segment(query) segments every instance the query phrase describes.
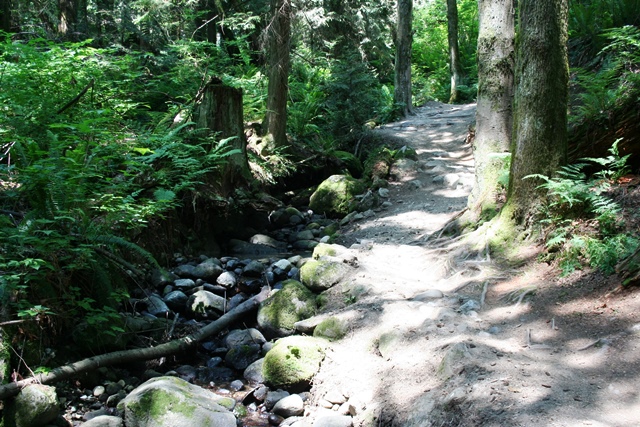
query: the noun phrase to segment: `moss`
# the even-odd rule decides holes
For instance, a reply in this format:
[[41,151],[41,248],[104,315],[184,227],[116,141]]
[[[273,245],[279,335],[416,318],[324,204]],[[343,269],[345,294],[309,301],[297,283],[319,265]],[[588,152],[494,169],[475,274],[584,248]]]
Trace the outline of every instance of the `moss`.
[[309,206],[313,211],[331,216],[343,216],[352,211],[355,207],[355,196],[363,193],[366,189],[364,183],[356,179],[346,175],[333,175],[321,183],[317,190],[313,194],[310,198]]
[[281,339],[275,345],[266,355],[263,365],[263,374],[266,382],[274,387],[278,387],[293,391],[301,391],[305,389],[318,371],[325,354],[326,342],[317,338],[300,336],[294,336]]
[[175,401],[176,396],[159,389],[155,389],[142,396],[137,404],[130,404],[127,409],[136,415],[136,418],[145,418],[158,419],[168,412],[180,413],[188,417],[194,416],[195,410],[195,406],[185,401]]
[[258,322],[268,335],[275,336],[281,336],[293,333],[295,329],[295,322],[306,319],[316,314],[317,307],[314,294],[307,288],[299,282],[295,280],[288,280],[283,283],[283,288],[274,294],[262,303],[258,313]]
[[321,338],[325,338],[331,341],[340,340],[345,336],[346,332],[346,324],[338,318],[334,317],[329,317],[318,324],[315,329],[313,335],[315,337]]
[[349,267],[345,263],[327,260],[318,260],[312,259],[305,263],[300,270],[300,277],[303,284],[312,290],[318,291],[322,291],[330,288],[341,281],[349,271]]
[[328,244],[321,243],[315,247],[313,253],[313,257],[314,259],[318,259],[323,256],[329,256],[334,257],[338,254],[336,247]]
[[333,222],[324,228],[321,233],[322,236],[332,236],[338,233],[340,225],[336,222]]

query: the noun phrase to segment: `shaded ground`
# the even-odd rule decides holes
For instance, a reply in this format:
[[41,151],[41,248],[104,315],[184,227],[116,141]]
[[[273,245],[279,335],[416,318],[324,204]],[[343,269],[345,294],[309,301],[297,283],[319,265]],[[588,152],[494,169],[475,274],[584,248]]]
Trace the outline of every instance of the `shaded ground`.
[[458,106],[430,103],[405,121],[388,125],[378,131],[394,139],[402,138],[419,153],[419,162],[400,165],[389,188],[391,207],[366,220],[352,224],[343,231],[345,246],[357,243],[360,266],[353,278],[334,289],[334,312],[349,323],[349,336],[333,345],[312,390],[314,408],[309,416],[319,418],[327,409],[323,397],[338,390],[348,398],[355,411],[355,426],[640,426],[640,295],[633,291],[614,291],[620,285],[615,277],[606,278],[592,272],[577,272],[563,279],[553,267],[536,261],[537,248],[532,247],[522,252],[522,262],[515,267],[499,265],[484,248],[471,249],[459,240],[438,239],[438,231],[464,207],[473,179],[472,151],[466,140],[468,127],[474,120],[474,105]]

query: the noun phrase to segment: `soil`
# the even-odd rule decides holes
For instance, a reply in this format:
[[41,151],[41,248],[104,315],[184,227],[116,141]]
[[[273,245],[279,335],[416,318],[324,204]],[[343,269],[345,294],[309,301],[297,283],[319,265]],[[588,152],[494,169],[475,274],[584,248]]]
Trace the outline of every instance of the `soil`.
[[310,417],[318,419],[330,412],[324,398],[339,392],[347,397],[357,426],[640,426],[640,295],[637,288],[623,289],[616,275],[607,277],[595,271],[583,270],[562,278],[557,267],[536,260],[542,249],[534,244],[522,249],[517,261],[496,260],[480,243],[482,237],[450,238],[440,232],[464,209],[473,181],[473,157],[467,134],[474,120],[475,105],[452,105],[429,103],[405,120],[377,129],[382,136],[416,149],[418,162],[405,162],[392,171],[388,200],[392,204],[372,217],[344,227],[340,243],[348,247],[355,243],[359,266],[352,278],[333,289],[332,312],[348,322],[348,336],[333,343],[313,386]]

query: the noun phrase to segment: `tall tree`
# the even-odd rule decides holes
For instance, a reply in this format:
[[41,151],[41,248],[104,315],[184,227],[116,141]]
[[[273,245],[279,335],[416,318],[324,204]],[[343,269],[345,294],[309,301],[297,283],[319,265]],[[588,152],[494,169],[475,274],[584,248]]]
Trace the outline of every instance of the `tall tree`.
[[566,161],[567,143],[568,62],[567,53],[567,28],[568,0],[519,0],[519,32],[516,51],[514,112],[514,135],[512,143],[512,158],[507,203],[501,214],[518,224],[529,226],[543,195],[537,187],[539,182],[524,177],[533,174],[542,174],[550,176]]
[[478,85],[476,119],[476,132],[473,146],[475,161],[475,184],[469,199],[468,205],[472,223],[482,216],[493,216],[497,211],[497,199],[501,191],[499,177],[508,167],[513,122],[512,118],[514,57],[514,23],[513,0],[478,0],[479,30],[477,45]]
[[71,32],[74,31],[77,18],[76,0],[58,0],[59,16],[58,31],[61,35],[65,36]]
[[395,75],[394,98],[394,103],[400,107],[400,111],[403,116],[408,115],[412,110],[411,69],[412,29],[412,18],[413,0],[398,0],[397,5],[397,27],[396,38]]
[[12,13],[11,12],[11,0],[0,0],[0,10],[1,14],[0,23],[0,31],[10,32],[11,30]]
[[[450,103],[454,103],[458,101],[459,97],[459,89],[460,83],[463,73],[460,57],[460,53],[458,39],[458,15],[457,0],[447,0],[447,15],[448,33],[449,59],[451,79]],[[482,4],[482,0],[478,1]]]
[[291,14],[291,0],[271,0],[272,18],[266,29],[268,65],[268,78],[267,111],[263,127],[273,140],[272,145],[276,147],[283,147],[287,145],[286,129],[287,117],[288,79],[290,67]]

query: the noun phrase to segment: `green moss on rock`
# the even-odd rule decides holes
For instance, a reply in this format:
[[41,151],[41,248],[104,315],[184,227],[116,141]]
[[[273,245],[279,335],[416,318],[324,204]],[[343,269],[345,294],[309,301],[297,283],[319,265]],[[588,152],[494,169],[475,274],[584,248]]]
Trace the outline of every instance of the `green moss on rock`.
[[341,281],[351,270],[349,266],[341,262],[325,259],[316,260],[312,259],[305,263],[300,270],[300,277],[303,284],[313,291],[325,291]]
[[322,182],[318,188],[311,196],[309,206],[315,212],[332,216],[343,216],[352,211],[355,207],[355,196],[363,193],[367,189],[364,183],[350,176],[344,175],[333,175]]
[[263,373],[266,383],[276,388],[282,388],[292,392],[302,391],[308,387],[312,379],[318,371],[321,363],[325,356],[326,341],[316,338],[304,336],[293,336],[280,339],[272,349],[266,354],[263,366]]
[[346,334],[347,328],[346,324],[341,320],[335,317],[329,317],[318,324],[314,330],[313,336],[319,338],[324,338],[333,341],[342,339]]
[[291,335],[295,329],[295,322],[306,319],[316,314],[317,306],[315,299],[315,295],[306,287],[296,280],[288,280],[283,283],[283,287],[263,302],[258,310],[257,321],[264,334],[269,337],[279,337]]

